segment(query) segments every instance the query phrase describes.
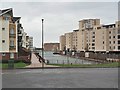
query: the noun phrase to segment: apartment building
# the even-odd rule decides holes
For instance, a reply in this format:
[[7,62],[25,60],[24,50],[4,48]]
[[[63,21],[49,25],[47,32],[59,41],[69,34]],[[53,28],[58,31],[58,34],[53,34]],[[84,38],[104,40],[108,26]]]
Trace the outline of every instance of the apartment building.
[[61,35],[60,38],[60,51],[62,51],[66,50],[66,46],[65,48],[66,44],[66,39],[65,35]]
[[73,36],[73,33],[71,32],[67,33],[65,33],[65,35],[66,39],[65,37],[66,44],[65,48],[66,46],[66,50],[71,51],[73,46],[72,42],[73,38],[72,40]]
[[8,9],[1,10],[0,15],[0,57],[2,57],[2,60],[16,59],[17,57],[18,52],[17,41],[17,34],[18,36],[17,31],[18,26],[17,28],[17,26],[19,22],[19,19],[21,18],[17,17],[13,17],[13,12],[12,8]]
[[[65,33],[66,43],[66,50],[70,49],[71,50],[77,49],[75,50],[81,52],[82,51],[86,52],[84,51],[100,52],[119,52],[120,50],[120,21],[118,21],[113,24],[103,25],[100,23],[100,19],[84,19],[79,21],[79,30],[75,30],[75,31],[69,33]],[[60,43],[61,45],[61,40]]]
[[55,51],[56,52],[60,50],[60,43],[44,43],[44,50],[47,51]]
[[80,30],[73,30],[72,35],[72,48],[70,48],[74,51],[76,51],[78,48],[78,31]]
[[33,50],[33,37],[29,37],[29,48],[32,52]]

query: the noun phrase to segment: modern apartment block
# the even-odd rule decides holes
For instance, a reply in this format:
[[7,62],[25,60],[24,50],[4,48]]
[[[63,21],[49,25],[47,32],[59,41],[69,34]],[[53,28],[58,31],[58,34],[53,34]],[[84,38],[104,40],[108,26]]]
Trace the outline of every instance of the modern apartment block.
[[73,41],[73,33],[71,32],[69,33],[65,33],[65,37],[67,37],[65,39],[66,43],[65,48],[66,46],[66,50],[71,51],[73,47],[72,45],[73,43],[72,39]]
[[65,35],[61,35],[60,38],[60,51],[65,51],[66,49],[65,44],[66,46],[66,39]]
[[33,50],[33,37],[29,37],[29,48],[32,52]]
[[[100,19],[84,19],[79,21],[79,30],[74,30],[74,31],[69,33],[65,33],[66,43],[65,42],[66,50],[68,49],[72,50],[71,51],[75,49],[75,50],[79,52],[84,51],[85,53],[85,51],[102,52],[119,52],[120,50],[120,21],[118,21],[113,24],[104,25],[100,24]],[[65,47],[63,46],[61,47],[59,48],[61,48]],[[61,45],[61,40],[60,43]]]
[[[8,9],[0,10],[0,60],[8,60],[12,59],[17,60],[18,58],[22,59],[18,56],[24,57],[21,55],[25,55],[23,52],[28,53],[30,52],[28,50],[28,52],[26,51],[22,51],[23,49],[21,48],[24,48],[24,50],[26,49],[29,49],[29,45],[31,48],[33,44],[32,45],[33,41],[33,38],[26,38],[28,37],[26,31],[25,33],[21,23],[20,22],[21,17],[15,17],[13,16],[13,12],[12,8],[10,8]],[[29,54],[26,54],[26,56],[27,55]]]
[[19,27],[17,27],[19,19],[21,18],[17,17],[13,17],[13,13],[12,8],[9,9],[1,10],[0,15],[0,57],[2,57],[2,60],[16,59],[17,57],[18,51],[17,42],[17,38],[18,34],[17,33],[17,28]]

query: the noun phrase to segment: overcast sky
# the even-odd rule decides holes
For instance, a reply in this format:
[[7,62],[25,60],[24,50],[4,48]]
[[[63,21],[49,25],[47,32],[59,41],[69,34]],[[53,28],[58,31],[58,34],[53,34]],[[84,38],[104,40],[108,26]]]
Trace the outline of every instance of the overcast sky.
[[115,23],[116,20],[117,22],[118,16],[118,3],[116,2],[2,2],[1,9],[9,8],[13,8],[14,17],[15,16],[20,16],[21,18],[21,22],[24,28],[25,32],[27,32],[29,36],[33,36],[34,40],[34,46],[39,47],[41,47],[41,19],[43,18],[45,19],[44,24],[44,42],[59,42],[59,36],[67,32],[71,32],[75,29],[78,29],[78,21],[84,19],[93,18],[97,18],[101,19],[101,24],[106,24]]

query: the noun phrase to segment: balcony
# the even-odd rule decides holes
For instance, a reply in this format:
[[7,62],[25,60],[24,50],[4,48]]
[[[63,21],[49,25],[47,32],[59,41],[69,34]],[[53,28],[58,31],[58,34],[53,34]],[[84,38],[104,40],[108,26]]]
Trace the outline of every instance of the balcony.
[[9,50],[15,50],[16,48],[16,46],[9,46]]
[[16,38],[16,34],[9,34],[9,37],[12,38]]

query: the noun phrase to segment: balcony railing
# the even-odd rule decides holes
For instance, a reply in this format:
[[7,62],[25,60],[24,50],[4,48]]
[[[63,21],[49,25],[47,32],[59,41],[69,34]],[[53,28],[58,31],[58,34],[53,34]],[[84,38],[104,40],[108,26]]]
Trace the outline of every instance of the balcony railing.
[[12,38],[16,38],[16,34],[9,34],[9,37]]
[[10,51],[11,50],[15,50],[16,48],[16,46],[9,46]]

